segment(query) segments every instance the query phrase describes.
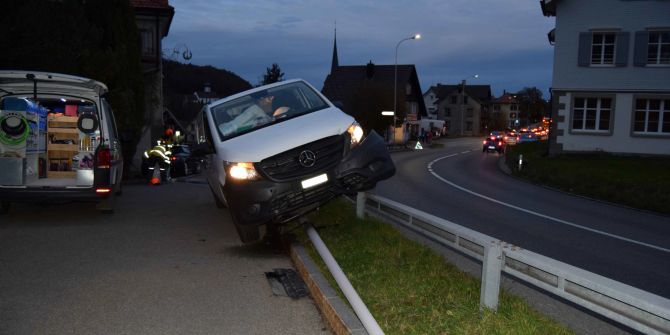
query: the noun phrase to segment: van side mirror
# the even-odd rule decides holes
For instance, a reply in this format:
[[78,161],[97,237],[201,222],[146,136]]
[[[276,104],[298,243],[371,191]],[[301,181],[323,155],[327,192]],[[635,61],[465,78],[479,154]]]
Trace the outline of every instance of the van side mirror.
[[196,157],[203,157],[210,154],[214,154],[214,150],[210,144],[206,142],[202,142],[192,147],[191,154],[191,156]]

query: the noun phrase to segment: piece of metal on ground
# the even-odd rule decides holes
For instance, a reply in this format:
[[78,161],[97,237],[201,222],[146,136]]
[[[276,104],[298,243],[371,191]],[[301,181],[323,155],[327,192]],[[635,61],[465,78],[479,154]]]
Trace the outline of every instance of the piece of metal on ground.
[[272,289],[274,295],[286,296],[297,299],[308,296],[309,292],[305,283],[296,271],[292,269],[285,269],[277,268],[270,272],[265,273],[267,279]]

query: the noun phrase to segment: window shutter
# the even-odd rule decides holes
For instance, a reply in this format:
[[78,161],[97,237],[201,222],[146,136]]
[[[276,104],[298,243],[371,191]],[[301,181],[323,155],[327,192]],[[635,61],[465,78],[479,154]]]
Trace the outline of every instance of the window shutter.
[[616,35],[616,46],[615,65],[618,67],[624,67],[628,65],[629,44],[630,36],[630,32],[618,32]]
[[642,66],[646,66],[647,62],[648,53],[648,49],[649,33],[646,31],[636,31],[635,36],[634,65],[642,67]]
[[592,34],[589,32],[580,32],[579,35],[579,39],[578,62],[578,66],[586,67],[590,65],[592,38]]

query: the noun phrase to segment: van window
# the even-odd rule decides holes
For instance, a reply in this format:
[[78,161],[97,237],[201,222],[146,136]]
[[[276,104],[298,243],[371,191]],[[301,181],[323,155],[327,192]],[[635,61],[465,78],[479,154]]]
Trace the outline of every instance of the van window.
[[303,82],[293,82],[287,84],[251,92],[239,98],[211,107],[212,116],[221,140],[227,139],[296,117],[330,107],[316,92]]
[[103,107],[105,115],[103,116],[107,119],[106,121],[109,126],[110,134],[109,133],[110,139],[110,140],[114,140],[118,138],[118,134],[115,120],[113,111],[110,106],[108,102],[104,99],[102,99],[104,108]]

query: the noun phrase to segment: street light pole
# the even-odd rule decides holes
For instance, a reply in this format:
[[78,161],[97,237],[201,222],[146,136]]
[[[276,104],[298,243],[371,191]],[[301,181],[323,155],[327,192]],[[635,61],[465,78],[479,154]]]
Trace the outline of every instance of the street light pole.
[[414,34],[416,35],[400,40],[397,44],[395,50],[394,74],[394,96],[393,119],[393,126],[392,124],[393,132],[393,142],[395,145],[396,139],[395,135],[396,133],[397,111],[397,66],[398,62],[397,61],[398,49],[401,43],[408,40],[413,40],[422,38],[420,34]]

